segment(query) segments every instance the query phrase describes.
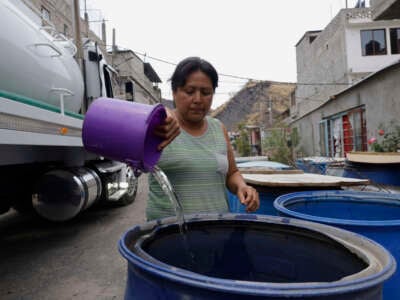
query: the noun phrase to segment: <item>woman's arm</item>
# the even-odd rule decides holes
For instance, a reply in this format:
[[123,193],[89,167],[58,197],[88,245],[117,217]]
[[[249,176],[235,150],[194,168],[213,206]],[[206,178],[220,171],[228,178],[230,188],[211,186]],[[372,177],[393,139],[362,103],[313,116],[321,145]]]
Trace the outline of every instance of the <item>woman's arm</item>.
[[239,199],[242,204],[246,205],[246,212],[252,212],[256,211],[259,207],[259,197],[258,193],[256,189],[246,184],[241,174],[236,165],[233,150],[226,128],[222,124],[222,126],[228,149],[227,148],[228,158],[228,171],[226,179],[226,184],[229,190],[233,193],[237,195]]

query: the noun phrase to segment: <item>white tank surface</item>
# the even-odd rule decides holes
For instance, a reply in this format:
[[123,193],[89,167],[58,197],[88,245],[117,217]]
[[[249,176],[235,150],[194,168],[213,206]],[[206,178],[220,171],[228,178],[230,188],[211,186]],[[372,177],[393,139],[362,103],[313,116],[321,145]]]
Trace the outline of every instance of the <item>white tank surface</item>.
[[0,58],[0,91],[23,96],[60,107],[60,93],[71,94],[64,97],[64,109],[74,112],[79,112],[84,92],[84,85],[81,71],[73,56],[75,51],[75,46],[69,41],[57,34],[51,35],[43,28],[26,15],[9,0],[0,0],[0,28],[4,28],[0,32],[1,53]]

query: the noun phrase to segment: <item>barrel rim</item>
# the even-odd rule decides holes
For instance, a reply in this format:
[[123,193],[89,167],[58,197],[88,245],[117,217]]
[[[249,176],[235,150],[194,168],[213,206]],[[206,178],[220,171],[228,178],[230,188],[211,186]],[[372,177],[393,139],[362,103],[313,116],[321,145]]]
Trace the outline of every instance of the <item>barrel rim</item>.
[[[199,288],[234,294],[240,294],[262,296],[297,296],[328,295],[348,293],[366,289],[379,284],[392,276],[396,269],[396,261],[387,250],[377,243],[352,232],[331,226],[318,223],[291,218],[251,214],[237,214],[227,213],[225,214],[195,214],[185,216],[187,223],[192,222],[216,220],[237,220],[274,223],[285,225],[292,225],[319,232],[349,245],[347,240],[357,238],[360,244],[359,249],[367,258],[377,261],[369,263],[376,268],[380,266],[380,270],[364,277],[347,280],[354,275],[351,275],[334,282],[273,283],[242,281],[210,277],[172,266],[164,264],[157,265],[152,262],[148,262],[130,251],[126,245],[127,236],[131,233],[140,231],[148,233],[158,226],[165,225],[172,225],[177,223],[176,216],[148,222],[142,225],[137,225],[125,232],[119,241],[119,250],[122,256],[129,262],[146,272],[164,279],[168,279],[176,283],[188,285]],[[371,256],[374,252],[383,254],[380,260]],[[365,270],[355,274],[365,273]],[[348,251],[355,251],[353,248]]]
[[[311,198],[317,196],[319,197],[324,196],[347,196],[352,198],[345,201],[380,203],[383,204],[393,204],[395,201],[400,207],[400,194],[387,194],[376,192],[353,191],[331,190],[316,190],[314,191],[306,191],[290,193],[278,196],[274,201],[273,204],[276,210],[288,216],[315,222],[320,222],[332,225],[347,225],[365,227],[375,226],[376,227],[400,226],[400,219],[382,220],[361,220],[343,219],[326,217],[322,217],[314,215],[296,212],[287,208],[286,205],[293,204],[297,202],[314,201],[319,200]],[[382,198],[382,201],[376,201],[376,197]],[[343,201],[346,199],[335,199],[335,201]]]

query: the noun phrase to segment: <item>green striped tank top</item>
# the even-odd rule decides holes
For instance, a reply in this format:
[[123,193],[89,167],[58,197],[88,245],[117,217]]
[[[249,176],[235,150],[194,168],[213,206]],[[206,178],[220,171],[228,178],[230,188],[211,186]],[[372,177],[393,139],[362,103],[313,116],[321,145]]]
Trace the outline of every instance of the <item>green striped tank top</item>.
[[[210,117],[206,117],[208,126],[206,132],[201,136],[193,136],[182,130],[179,136],[170,144],[164,150],[157,165],[160,167],[167,176],[175,191],[180,201],[185,214],[215,212],[229,212],[228,206],[225,181],[228,169],[227,150],[227,145],[220,121]],[[149,197],[146,211],[147,219],[150,220],[175,215],[175,211],[170,201],[167,197],[154,177],[150,173],[149,178]]]

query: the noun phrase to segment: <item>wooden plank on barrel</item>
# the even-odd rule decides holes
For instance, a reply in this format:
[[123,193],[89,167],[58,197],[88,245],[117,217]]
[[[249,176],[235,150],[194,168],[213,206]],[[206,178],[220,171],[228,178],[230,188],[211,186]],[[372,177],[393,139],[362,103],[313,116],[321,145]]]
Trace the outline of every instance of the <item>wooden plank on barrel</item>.
[[350,152],[348,153],[347,154],[347,160],[353,162],[361,163],[382,164],[400,164],[400,153],[396,152]]
[[321,187],[327,187],[331,186],[334,187],[343,186],[362,185],[366,185],[370,183],[370,181],[366,179],[361,179],[341,177],[336,176],[322,175],[310,173],[304,173],[302,174],[242,174],[244,180],[248,183],[256,185],[276,187]]

